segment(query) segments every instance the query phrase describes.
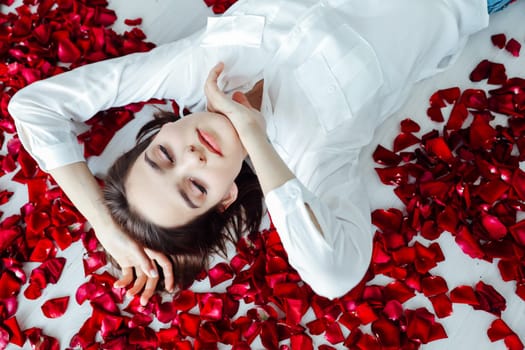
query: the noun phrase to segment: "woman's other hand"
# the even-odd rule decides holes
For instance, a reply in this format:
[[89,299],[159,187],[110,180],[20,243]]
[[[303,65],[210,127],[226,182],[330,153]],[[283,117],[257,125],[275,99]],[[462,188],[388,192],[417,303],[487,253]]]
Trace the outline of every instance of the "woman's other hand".
[[146,305],[155,292],[159,279],[159,274],[155,262],[162,268],[165,286],[168,291],[172,291],[174,286],[174,282],[172,265],[170,259],[164,254],[145,248],[141,246],[127,235],[116,225],[110,225],[102,229],[95,228],[95,232],[99,232],[98,238],[100,242],[122,269],[122,276],[115,283],[115,287],[126,287],[133,283],[131,287],[127,292],[127,296],[134,296],[141,292],[140,305]]
[[247,98],[243,93],[238,91],[233,94],[231,98],[222,92],[218,86],[217,82],[220,75],[224,69],[224,64],[221,62],[211,69],[205,84],[204,90],[207,98],[208,110],[211,112],[222,114],[229,118],[236,130],[242,142],[245,135],[255,132],[260,132],[264,133],[265,128],[264,119],[260,112],[251,105]]
[[155,261],[161,266],[165,279],[165,285],[168,290],[173,289],[174,283],[172,266],[169,258],[159,253],[146,250],[126,234],[113,220],[104,203],[102,192],[98,183],[89,169],[85,162],[77,162],[48,171],[77,208],[92,225],[99,241],[102,245],[121,267],[124,275],[117,282],[117,286],[124,287],[131,283],[135,272],[136,278],[135,283],[131,290],[135,294],[143,289],[141,303],[146,304],[153,294],[159,279]]

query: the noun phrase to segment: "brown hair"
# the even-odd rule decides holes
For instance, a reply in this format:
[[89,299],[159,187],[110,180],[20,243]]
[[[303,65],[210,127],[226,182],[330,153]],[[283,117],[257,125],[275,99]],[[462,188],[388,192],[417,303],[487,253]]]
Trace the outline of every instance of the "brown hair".
[[221,253],[226,254],[226,241],[236,242],[244,232],[252,233],[258,231],[263,214],[262,199],[263,195],[256,176],[245,161],[235,181],[238,188],[238,198],[226,210],[220,211],[215,207],[188,223],[178,227],[166,228],[158,226],[148,221],[132,210],[127,199],[124,185],[130,168],[138,157],[147,147],[164,124],[180,119],[176,115],[164,112],[143,126],[137,136],[137,142],[136,146],[118,158],[109,170],[105,180],[104,191],[105,202],[114,220],[134,239],[145,247],[164,253],[171,258],[176,287],[183,288],[188,287],[202,270],[208,267],[209,256],[214,253]]

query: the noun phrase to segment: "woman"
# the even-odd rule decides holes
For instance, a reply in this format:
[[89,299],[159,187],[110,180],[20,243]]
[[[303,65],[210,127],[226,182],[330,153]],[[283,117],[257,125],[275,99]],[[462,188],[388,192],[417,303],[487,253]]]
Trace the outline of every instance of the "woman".
[[[368,206],[358,170],[359,150],[371,140],[374,129],[404,101],[413,83],[447,68],[468,36],[488,24],[487,3],[483,0],[399,0],[395,2],[326,0],[266,1],[247,0],[238,2],[222,17],[209,21],[207,29],[183,40],[159,47],[148,53],[136,54],[86,66],[31,85],[17,93],[8,107],[16,122],[20,139],[42,168],[48,171],[93,226],[101,243],[123,268],[123,276],[117,285],[124,286],[133,281],[133,268],[137,277],[129,294],[142,293],[141,302],[146,304],[159,280],[153,259],[162,267],[167,289],[174,289],[172,262],[164,253],[174,252],[126,224],[128,215],[133,214],[155,229],[176,229],[199,221],[206,215],[225,215],[243,192],[236,183],[244,158],[249,156],[263,191],[268,209],[292,265],[315,292],[330,298],[342,295],[358,283],[368,267],[372,248],[372,231]],[[103,195],[84,161],[73,130],[74,122],[85,121],[99,110],[153,98],[174,98],[195,113],[176,122],[164,124],[129,164],[121,181],[128,213],[121,217],[103,204]],[[175,255],[175,266],[185,266],[192,258],[207,258],[199,254],[221,248],[220,241]],[[262,99],[252,99],[254,107],[243,93],[253,89],[254,95],[262,86]],[[243,219],[243,209],[232,221]],[[490,5],[499,9],[508,1]],[[109,204],[115,198],[108,195]]]

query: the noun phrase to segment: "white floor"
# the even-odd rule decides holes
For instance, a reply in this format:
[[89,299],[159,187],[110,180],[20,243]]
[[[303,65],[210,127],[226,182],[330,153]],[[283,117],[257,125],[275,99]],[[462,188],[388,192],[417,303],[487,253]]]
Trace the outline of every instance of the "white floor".
[[[453,86],[466,87],[474,85],[468,79],[469,73],[478,62],[485,58],[505,64],[508,75],[525,77],[525,50],[520,58],[514,58],[508,52],[494,48],[489,40],[492,34],[504,32],[508,37],[514,37],[523,44],[525,37],[525,0],[520,0],[509,9],[492,17],[490,26],[470,39],[464,52],[454,66],[446,72],[421,83],[415,88],[412,96],[399,113],[390,118],[377,132],[375,143],[364,151],[363,159],[370,159],[364,170],[371,180],[368,185],[374,208],[400,207],[390,187],[380,184],[374,173],[371,155],[378,142],[390,148],[399,128],[399,121],[409,116],[421,125],[423,131],[434,127],[425,114],[428,98],[435,90]],[[61,341],[61,347],[65,348],[91,312],[89,305],[78,306],[74,300],[75,291],[83,281],[82,248],[81,244],[75,244],[62,254],[67,258],[67,263],[59,283],[46,288],[42,297],[35,301],[29,301],[20,293],[17,319],[22,329],[41,327],[46,334],[56,337]],[[119,20],[115,27],[117,33],[130,28],[122,24],[123,19],[142,17],[144,21],[142,25],[150,40],[158,44],[181,37],[204,25],[206,16],[212,13],[201,0],[112,0],[109,7],[116,10]],[[496,265],[468,258],[448,234],[443,234],[438,241],[447,258],[431,272],[445,278],[450,289],[460,285],[474,286],[480,279],[492,285],[506,298],[507,307],[501,318],[525,341],[525,302],[514,294],[515,283],[502,281]],[[425,345],[421,349],[506,349],[504,342],[491,343],[485,333],[495,317],[489,313],[473,310],[470,306],[454,304],[454,314],[438,321],[445,327],[448,338]],[[67,313],[58,319],[46,319],[39,308],[45,300],[65,295],[72,296]],[[15,197],[7,205],[0,208],[7,215],[15,213],[26,199],[22,188],[9,181],[9,175],[0,178],[0,187],[16,191]],[[430,303],[423,297],[416,297],[404,304],[411,308],[424,306],[432,310]],[[90,164],[95,171],[102,171],[111,156],[107,155],[104,159],[94,159]],[[121,146],[114,146],[123,141],[119,139],[109,146],[108,154]],[[209,290],[205,282],[194,287],[200,291]],[[313,316],[309,312],[303,320],[303,325]],[[252,346],[259,348],[260,344],[257,340]],[[35,265],[27,265],[28,272]],[[26,342],[24,349],[31,349]],[[315,342],[323,342],[322,336]],[[15,345],[8,349],[18,349]]]

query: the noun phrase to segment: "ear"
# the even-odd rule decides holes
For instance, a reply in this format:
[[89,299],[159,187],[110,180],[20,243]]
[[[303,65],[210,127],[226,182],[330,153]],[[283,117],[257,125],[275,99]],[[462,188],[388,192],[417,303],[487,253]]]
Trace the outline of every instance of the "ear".
[[238,194],[238,188],[235,182],[234,182],[228,192],[222,200],[219,207],[219,211],[222,212],[226,210],[237,198]]

